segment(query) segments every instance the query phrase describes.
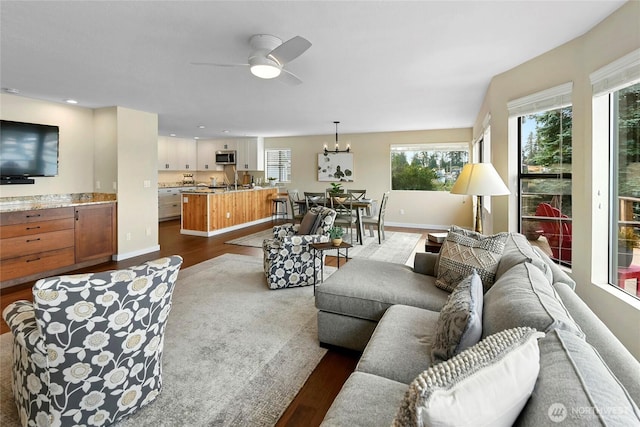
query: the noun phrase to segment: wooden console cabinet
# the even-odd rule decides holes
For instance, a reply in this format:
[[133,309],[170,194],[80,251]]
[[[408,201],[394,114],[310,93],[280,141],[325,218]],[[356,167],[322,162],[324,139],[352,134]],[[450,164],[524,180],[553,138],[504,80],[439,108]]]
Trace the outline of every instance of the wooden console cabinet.
[[53,208],[0,213],[0,279],[0,287],[2,288],[52,275],[60,274],[76,269],[110,260],[115,250],[115,203],[101,203],[82,206]]

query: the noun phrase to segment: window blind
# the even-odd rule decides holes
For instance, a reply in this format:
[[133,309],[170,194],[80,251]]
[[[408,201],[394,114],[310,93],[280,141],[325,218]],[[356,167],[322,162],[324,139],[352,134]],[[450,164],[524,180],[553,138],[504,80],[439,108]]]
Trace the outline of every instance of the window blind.
[[267,178],[274,177],[280,182],[290,182],[291,178],[291,149],[271,149],[266,151],[266,172]]
[[508,102],[507,106],[510,117],[516,117],[557,109],[571,105],[572,101],[571,96],[572,92],[573,82],[569,82],[564,84],[514,100]]
[[640,48],[590,74],[590,79],[592,86],[594,96],[602,95],[608,93],[613,92],[636,83],[640,82]]

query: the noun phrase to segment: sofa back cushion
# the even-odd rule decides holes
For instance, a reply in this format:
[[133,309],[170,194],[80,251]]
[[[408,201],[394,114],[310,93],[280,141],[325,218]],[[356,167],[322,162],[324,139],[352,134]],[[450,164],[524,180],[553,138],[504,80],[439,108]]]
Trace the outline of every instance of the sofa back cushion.
[[552,283],[552,277],[551,266],[547,264],[541,256],[533,248],[525,236],[519,233],[509,233],[505,243],[505,248],[496,270],[496,281],[506,272],[514,266],[521,263],[528,262],[541,270],[550,283]]
[[640,411],[620,382],[611,372],[596,350],[588,343],[571,333],[561,330],[553,330],[539,341],[540,361],[540,369],[537,382],[531,397],[514,425],[520,427],[547,425],[557,425],[565,427],[592,426],[640,426]]
[[483,336],[487,336],[505,329],[527,326],[545,332],[556,328],[568,330],[580,337],[584,338],[583,332],[571,316],[553,287],[548,281],[541,270],[529,263],[522,263],[514,266],[501,276],[484,296],[483,321]]
[[436,286],[447,291],[451,292],[460,281],[471,274],[473,270],[477,271],[482,281],[485,293],[491,287],[495,280],[495,273],[504,249],[505,243],[508,233],[501,233],[491,236],[487,236],[455,226],[452,226],[441,248],[438,262]]

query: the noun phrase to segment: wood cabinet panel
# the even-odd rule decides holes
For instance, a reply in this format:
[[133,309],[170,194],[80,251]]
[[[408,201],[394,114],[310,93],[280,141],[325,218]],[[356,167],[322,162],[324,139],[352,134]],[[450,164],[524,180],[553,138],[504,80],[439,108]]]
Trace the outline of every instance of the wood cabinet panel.
[[67,266],[73,266],[75,262],[74,248],[72,246],[67,248],[50,251],[37,254],[29,255],[3,260],[0,266],[0,281],[4,282],[45,272]]
[[69,247],[73,247],[74,243],[74,229],[64,230],[38,234],[2,239],[0,242],[0,259],[4,260],[18,256],[36,254],[52,250]]
[[0,222],[3,226],[15,224],[29,223],[33,222],[44,221],[63,218],[72,218],[74,215],[74,211],[73,207],[66,207],[62,208],[41,209],[13,212],[8,212],[0,213]]
[[74,217],[68,217],[70,218],[57,219],[46,221],[34,222],[11,225],[0,226],[0,238],[3,239],[11,238],[21,236],[25,236],[74,228]]
[[76,263],[82,262],[98,258],[110,257],[115,251],[115,210],[113,204],[97,204],[95,205],[80,206],[75,208],[75,255]]
[[182,195],[182,228],[199,231],[207,231],[207,194],[193,194],[189,193]]

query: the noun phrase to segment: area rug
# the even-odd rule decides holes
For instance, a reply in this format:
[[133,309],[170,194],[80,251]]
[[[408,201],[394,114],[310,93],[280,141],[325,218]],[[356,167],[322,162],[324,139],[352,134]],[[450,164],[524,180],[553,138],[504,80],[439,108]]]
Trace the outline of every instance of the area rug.
[[[288,406],[325,353],[317,342],[317,318],[312,287],[304,287],[268,290],[260,258],[241,255],[226,254],[180,271],[166,333],[163,372],[164,389],[156,401],[116,425],[120,427],[151,426],[273,426]],[[0,335],[0,426],[11,427],[19,425],[11,390],[11,333]],[[330,274],[336,269],[328,268],[324,272]]]
[[[363,244],[353,243],[353,248],[349,249],[349,258],[364,258],[403,264],[409,260],[422,236],[420,233],[413,233],[385,231],[385,238],[380,245],[378,242],[377,231],[372,238],[366,229]],[[268,229],[236,239],[225,242],[225,243],[245,246],[258,247],[262,247],[262,243],[264,239],[268,239],[273,237],[272,229]],[[331,256],[331,251],[326,253]]]

